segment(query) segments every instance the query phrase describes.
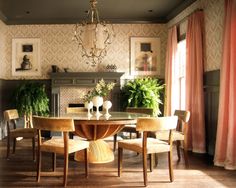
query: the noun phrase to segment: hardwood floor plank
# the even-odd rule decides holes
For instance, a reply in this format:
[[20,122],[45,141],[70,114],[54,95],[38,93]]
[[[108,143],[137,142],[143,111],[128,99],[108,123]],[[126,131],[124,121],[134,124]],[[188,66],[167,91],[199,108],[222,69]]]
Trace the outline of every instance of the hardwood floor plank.
[[[174,182],[170,183],[168,171],[168,163],[166,154],[158,155],[158,166],[153,169],[153,173],[148,170],[148,177],[149,187],[168,188],[182,188],[186,187],[191,188],[211,188],[215,187],[236,188],[236,171],[229,171],[222,168],[216,167],[211,164],[204,155],[195,154],[189,153],[189,159],[190,165],[189,169],[185,169],[184,161],[177,162],[177,155],[174,148],[173,160],[174,174]],[[5,188],[9,187],[13,188],[24,187],[62,187],[63,171],[63,156],[58,156],[57,161],[57,171],[52,173],[51,162],[51,155],[44,153],[42,163],[42,176],[39,184],[36,181],[36,164],[32,159],[31,142],[26,140],[17,141],[16,154],[10,154],[10,160],[6,160],[6,140],[0,141],[0,187]],[[142,160],[141,155],[137,155],[136,153],[127,151],[124,150],[123,163],[123,170],[120,178],[118,177],[117,168],[117,150],[115,154],[115,159],[113,162],[105,164],[89,164],[89,177],[85,179],[84,164],[73,160],[73,156],[71,154],[69,162],[68,181],[67,188],[78,187],[94,188],[101,187],[143,187]],[[113,147],[112,142],[110,142],[111,147]]]

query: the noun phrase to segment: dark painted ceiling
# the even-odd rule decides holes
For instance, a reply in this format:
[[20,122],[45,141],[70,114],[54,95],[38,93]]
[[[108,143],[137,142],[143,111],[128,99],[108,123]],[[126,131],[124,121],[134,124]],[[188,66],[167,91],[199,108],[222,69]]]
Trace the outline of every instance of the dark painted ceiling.
[[[0,16],[1,20],[8,24],[54,24],[58,23],[62,24],[71,23],[76,23],[82,21],[86,16],[86,12],[89,8],[89,0],[0,0]],[[196,0],[98,0],[98,9],[101,20],[111,21],[113,23],[166,23],[175,16],[188,6]]]

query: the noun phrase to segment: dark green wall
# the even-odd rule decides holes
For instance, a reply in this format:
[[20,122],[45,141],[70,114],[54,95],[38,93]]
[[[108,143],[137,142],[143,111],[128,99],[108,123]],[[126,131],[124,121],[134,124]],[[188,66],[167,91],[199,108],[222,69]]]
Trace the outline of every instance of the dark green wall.
[[212,156],[214,155],[215,149],[216,135],[217,127],[218,115],[219,101],[219,97],[220,77],[220,73],[219,69],[214,71],[206,72],[204,75],[204,90],[205,110],[205,116],[206,136],[206,145],[207,153]]
[[46,85],[46,91],[49,98],[50,100],[51,92],[51,81],[49,80],[2,80],[4,79],[0,80],[0,103],[1,101],[0,107],[0,111],[1,113],[0,117],[2,118],[3,111],[7,109],[13,108],[14,107],[14,103],[13,105],[12,100],[13,94],[16,88],[21,84],[25,82],[35,82],[42,83]]
[[2,85],[3,81],[4,80],[0,79],[0,120],[1,120],[3,115],[2,112]]

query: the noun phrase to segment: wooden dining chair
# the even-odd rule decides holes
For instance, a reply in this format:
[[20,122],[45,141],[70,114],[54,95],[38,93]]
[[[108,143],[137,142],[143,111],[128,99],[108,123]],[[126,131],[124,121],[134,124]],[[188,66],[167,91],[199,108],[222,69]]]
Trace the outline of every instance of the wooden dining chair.
[[[84,107],[66,107],[66,114],[77,114],[85,112],[87,112],[87,109]],[[72,139],[74,138],[74,133],[72,132],[69,133],[69,138]]]
[[[178,157],[178,161],[180,161],[181,158],[180,151],[181,142],[183,142],[183,151],[184,155],[185,165],[187,167],[189,166],[188,153],[187,147],[188,145],[187,140],[188,122],[190,118],[190,112],[185,110],[175,110],[174,115],[177,116],[178,116],[178,124],[176,130],[173,131],[173,142],[176,142],[177,153]],[[156,138],[160,139],[161,140],[168,140],[168,132],[166,131],[156,132]]]
[[10,149],[10,144],[12,139],[13,141],[13,153],[15,153],[16,147],[17,138],[21,137],[24,139],[32,139],[32,146],[33,160],[35,160],[35,135],[36,137],[35,130],[32,128],[27,128],[19,127],[18,121],[19,119],[19,115],[17,109],[10,109],[4,111],[4,120],[6,121],[7,127],[7,151],[6,158],[9,159]]
[[[56,169],[56,153],[65,155],[64,156],[64,172],[63,185],[65,186],[67,185],[68,163],[68,155],[77,151],[84,150],[85,168],[85,173],[87,178],[88,174],[88,158],[87,149],[89,146],[89,142],[86,141],[76,140],[69,139],[69,132],[75,130],[74,126],[74,122],[72,119],[52,118],[45,117],[33,116],[33,123],[34,127],[37,131],[38,137],[38,141],[37,164],[37,179],[38,183],[40,181],[41,163],[41,153],[44,152],[48,152],[53,153],[53,171],[57,170]],[[49,140],[43,141],[42,142],[41,134],[41,130],[54,131],[62,132],[63,134],[63,138],[53,138]]]
[[[127,107],[126,110],[126,112],[135,113],[139,113],[146,114],[151,116],[153,114],[153,110],[152,108],[140,107]],[[127,132],[129,133],[129,137],[131,140],[132,136],[132,132],[133,133],[137,136],[135,137],[138,138],[140,137],[140,133],[136,130],[136,125],[134,124],[132,125],[125,125],[125,127],[120,131],[123,132]],[[116,133],[114,136],[114,144],[113,149],[114,153],[116,151],[117,135]]]
[[[168,117],[161,117],[157,118],[151,117],[146,117],[138,118],[137,123],[136,130],[142,132],[143,132],[143,138],[139,138],[127,140],[123,140],[118,142],[118,174],[119,178],[121,175],[122,163],[123,149],[125,149],[133,151],[140,153],[142,153],[143,165],[143,174],[144,184],[146,187],[148,183],[147,178],[147,154],[151,155],[154,153],[161,153],[168,152],[169,172],[170,179],[171,183],[174,180],[172,162],[172,129],[176,129],[178,117],[176,116],[170,116]],[[147,136],[149,131],[159,131],[162,130],[168,130],[169,132],[169,137],[168,142],[162,141],[158,139],[149,137]],[[150,160],[150,169],[152,169],[152,160]]]

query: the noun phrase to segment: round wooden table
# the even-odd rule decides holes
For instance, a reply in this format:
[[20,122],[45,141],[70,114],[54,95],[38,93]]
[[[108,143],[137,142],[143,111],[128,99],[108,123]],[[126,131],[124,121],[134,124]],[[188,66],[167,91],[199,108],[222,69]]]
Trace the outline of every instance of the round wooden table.
[[[138,117],[145,117],[149,115],[143,114],[134,113],[120,112],[111,112],[109,117],[104,115],[98,116],[94,116],[88,117],[87,113],[73,114],[69,115],[74,119],[75,127],[75,134],[83,138],[84,138],[90,142],[89,153],[89,163],[105,163],[110,162],[114,160],[114,156],[113,152],[107,143],[103,139],[113,135],[120,131],[125,125],[130,124],[135,124]],[[83,160],[83,156],[79,152],[75,154],[75,160],[79,161]]]

